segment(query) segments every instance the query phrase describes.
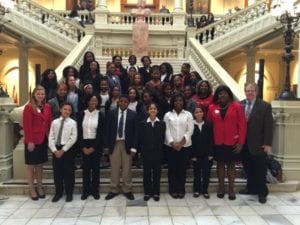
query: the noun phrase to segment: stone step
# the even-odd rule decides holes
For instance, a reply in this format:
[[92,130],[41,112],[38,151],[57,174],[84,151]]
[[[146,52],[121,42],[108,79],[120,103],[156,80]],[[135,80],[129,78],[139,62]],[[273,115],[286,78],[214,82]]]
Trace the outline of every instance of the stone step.
[[[17,194],[28,194],[28,188],[27,181],[22,179],[12,179],[12,180],[4,182],[0,185],[0,193],[8,195]],[[143,181],[142,177],[140,178],[132,178],[133,184],[133,191],[136,193],[143,193]],[[53,179],[43,179],[43,183],[45,190],[45,192],[52,195],[55,191],[54,183]],[[100,192],[109,192],[109,188],[110,180],[109,178],[100,178]],[[76,178],[75,181],[74,193],[82,193],[82,178]],[[161,192],[168,192],[168,182],[166,177],[161,177]],[[217,178],[212,178],[210,182],[210,186],[209,190],[216,192],[217,190]],[[192,178],[187,178],[186,183],[186,192],[192,192],[193,180]],[[236,185],[241,187],[245,187],[246,179],[236,179]],[[224,181],[227,182],[227,180]]]
[[[11,195],[28,195],[28,186],[26,180],[18,180],[14,179],[16,180],[11,180],[0,184],[0,194]],[[299,181],[287,181],[287,182],[275,184],[268,184],[269,192],[293,192],[297,191],[298,186],[300,183]],[[52,179],[45,179],[43,180],[45,192],[48,194],[54,194],[55,190],[54,184]],[[133,193],[143,193],[143,189],[142,178],[133,178]],[[100,185],[100,192],[105,193],[109,192],[109,184],[110,180],[107,178],[102,178]],[[235,182],[235,191],[237,192],[245,187],[247,180],[238,178]],[[218,183],[216,178],[212,178],[210,182],[209,188],[209,192],[217,192],[218,188]],[[77,178],[75,182],[74,193],[82,193],[82,183],[81,179]],[[161,178],[161,193],[168,193],[168,184],[166,178]],[[193,190],[193,184],[191,178],[187,178],[186,187],[186,192],[190,194]],[[228,187],[226,180],[226,191]]]
[[[43,177],[46,179],[52,179],[53,177],[53,171],[52,166],[45,166],[44,169]],[[134,167],[132,169],[132,177],[139,178],[139,177],[142,178],[143,176],[143,169],[139,169]],[[109,178],[110,176],[110,168],[106,168],[104,169],[100,169],[100,178]],[[245,178],[243,170],[241,167],[237,167],[236,170],[236,177],[239,178]],[[75,177],[77,178],[81,178],[82,176],[82,169],[78,168],[75,171]],[[212,178],[216,178],[217,176],[216,172],[216,168],[214,165],[211,169],[211,176]],[[193,178],[193,169],[191,168],[192,169],[187,169],[187,177]],[[161,171],[161,177],[167,177],[167,174],[168,170],[164,168]]]

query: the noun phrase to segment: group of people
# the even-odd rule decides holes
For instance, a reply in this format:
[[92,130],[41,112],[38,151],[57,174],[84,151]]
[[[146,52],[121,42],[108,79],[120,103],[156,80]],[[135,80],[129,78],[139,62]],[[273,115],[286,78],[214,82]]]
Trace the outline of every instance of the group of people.
[[[209,25],[215,22],[215,19],[213,13],[208,13],[208,15],[203,15],[199,18],[196,19],[196,25],[197,29],[199,29],[204,28],[204,27]],[[207,30],[206,33],[200,33],[199,37],[199,41],[201,45],[202,44],[204,40],[204,36],[206,43],[209,39],[213,40],[214,38],[215,29],[214,27],[210,29],[212,30]]]
[[[213,92],[209,82],[202,79],[197,71],[190,72],[190,66],[187,62],[182,64],[180,73],[175,74],[170,63],[165,62],[160,65],[151,65],[151,60],[147,55],[141,58],[142,66],[138,66],[136,56],[130,55],[127,68],[122,66],[122,56],[116,55],[112,57],[112,61],[107,63],[105,76],[101,74],[99,65],[93,53],[88,51],[83,55],[83,64],[78,71],[74,66],[68,66],[64,69],[62,80],[58,82],[54,69],[44,71],[41,83],[33,90],[31,99],[24,109],[23,118],[25,149],[25,159],[30,195],[33,200],[45,197],[42,183],[43,165],[48,159],[47,148],[52,151],[55,191],[52,201],[57,202],[66,193],[66,201],[72,201],[75,178],[74,173],[74,159],[77,153],[82,155],[82,178],[83,186],[81,199],[86,200],[90,194],[96,199],[100,198],[99,192],[100,174],[100,159],[103,155],[109,158],[111,171],[110,191],[104,199],[110,200],[122,192],[128,200],[133,200],[131,167],[134,160],[141,159],[143,166],[144,200],[147,201],[151,198],[158,202],[160,198],[160,180],[162,164],[168,164],[168,174],[169,194],[174,198],[184,198],[185,194],[186,171],[189,161],[193,162],[194,176],[193,195],[198,198],[201,194],[206,198],[210,197],[208,191],[212,159],[217,160],[217,172],[219,183],[218,197],[223,198],[226,192],[224,183],[226,168],[228,180],[228,198],[233,201],[236,197],[234,187],[236,160],[243,160],[248,177],[247,189],[241,192],[245,194],[258,194],[260,202],[264,203],[268,192],[265,183],[266,168],[265,164],[266,154],[271,151],[272,131],[272,119],[271,108],[269,104],[257,98],[257,87],[254,83],[246,86],[247,101],[235,102],[231,89],[225,85],[221,85]],[[120,186],[120,175],[123,179]]]

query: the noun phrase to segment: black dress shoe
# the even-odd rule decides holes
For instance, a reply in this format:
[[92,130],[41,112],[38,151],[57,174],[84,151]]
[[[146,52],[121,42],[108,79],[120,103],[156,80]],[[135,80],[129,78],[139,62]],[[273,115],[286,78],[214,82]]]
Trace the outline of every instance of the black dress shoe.
[[44,193],[39,194],[41,193],[39,193],[37,188],[36,187],[36,191],[38,198],[42,199],[46,199],[44,198],[46,197]]
[[31,198],[34,202],[35,201],[39,200],[39,197],[37,196],[33,196],[35,197],[31,196]]
[[145,195],[144,197],[144,201],[148,201],[150,199],[150,195]]
[[124,193],[124,194],[128,200],[134,200],[135,199],[133,194],[131,193],[133,192],[126,192],[128,193]]
[[239,194],[246,195],[250,195],[255,193],[251,192],[247,189],[243,189],[239,191]]
[[73,200],[73,196],[71,195],[67,195],[66,198],[66,202],[71,202]]
[[200,193],[198,192],[194,192],[193,195],[194,198],[198,198],[200,195]]
[[224,198],[225,193],[224,192],[222,193],[217,193],[217,197],[220,198]]
[[81,196],[81,200],[86,200],[88,198],[89,194],[87,192],[83,192]]
[[179,198],[178,197],[178,194],[176,193],[170,193],[171,197],[175,199]]
[[119,194],[117,193],[109,192],[105,198],[105,200],[109,200],[113,198]]
[[233,193],[231,194],[229,194],[228,197],[229,200],[235,200],[236,199],[236,195]]
[[184,193],[178,193],[178,197],[179,199],[183,199],[185,195]]
[[160,200],[160,196],[158,195],[154,195],[153,197],[154,201],[159,201]]
[[52,198],[52,202],[58,202],[62,196],[62,194],[54,194],[56,195]]
[[96,192],[97,193],[93,193],[92,196],[93,196],[95,200],[99,200],[100,198],[100,194]]
[[205,193],[204,191],[203,196],[205,199],[209,199],[210,197],[208,193],[206,191]]
[[267,202],[266,196],[259,196],[259,203],[264,204]]

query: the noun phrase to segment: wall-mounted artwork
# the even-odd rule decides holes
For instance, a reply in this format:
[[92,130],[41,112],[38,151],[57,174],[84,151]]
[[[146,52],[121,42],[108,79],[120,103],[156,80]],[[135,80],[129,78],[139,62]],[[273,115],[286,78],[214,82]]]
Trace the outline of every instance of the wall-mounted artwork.
[[[193,0],[193,13],[196,14],[208,14],[210,11],[210,0]],[[187,0],[186,3],[186,12],[189,13],[190,13],[190,8],[191,0]]]

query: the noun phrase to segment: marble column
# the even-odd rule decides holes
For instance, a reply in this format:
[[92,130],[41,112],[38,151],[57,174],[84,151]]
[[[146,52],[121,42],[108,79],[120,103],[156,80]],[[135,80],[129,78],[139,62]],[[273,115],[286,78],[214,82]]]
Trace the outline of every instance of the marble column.
[[[300,64],[298,64],[297,78],[297,90],[296,97],[299,98],[300,98]],[[299,38],[298,39],[298,63],[300,62],[300,38]],[[296,32],[298,34],[298,38],[299,36],[300,34],[300,28],[298,25],[298,28]]]
[[28,42],[23,36],[18,44],[19,52],[19,105],[23,105],[24,104],[28,101],[29,97],[29,82],[28,63],[28,51],[29,47]]
[[95,17],[95,21],[94,25],[95,29],[102,29],[107,27],[108,23],[108,16],[109,10],[107,9],[107,5],[106,0],[98,0],[98,4],[95,10],[94,9]]
[[181,0],[175,0],[174,5],[174,10],[172,11],[177,12],[182,12],[183,11],[183,7],[182,4],[183,6],[183,1]]
[[273,153],[282,165],[284,178],[288,181],[295,180],[300,181],[300,160],[299,141],[300,119],[300,101],[286,101],[276,100],[272,102],[272,109],[274,120],[274,127],[273,136],[272,151]]
[[97,8],[100,9],[107,9],[107,1],[105,0],[98,0]]
[[2,182],[8,180],[12,178],[13,170],[13,149],[14,135],[13,124],[9,117],[9,113],[15,106],[15,102],[14,104],[13,99],[8,96],[0,96],[0,144],[1,142],[0,149],[0,182]]
[[256,48],[254,44],[252,42],[247,48],[247,71],[246,80],[246,84],[250,83],[254,83],[255,81],[255,58]]

